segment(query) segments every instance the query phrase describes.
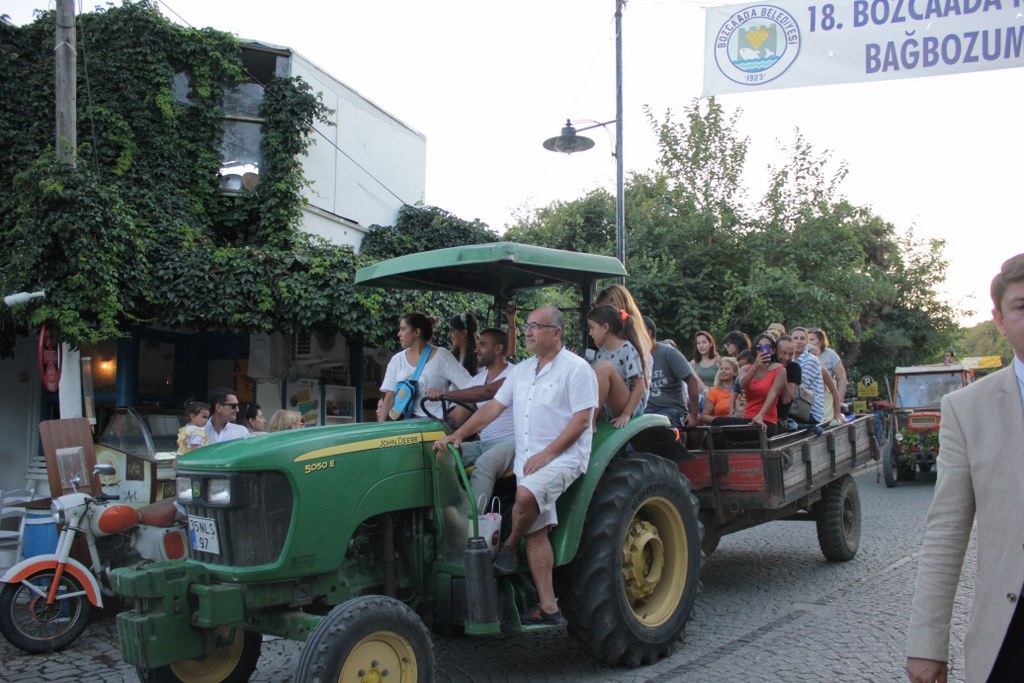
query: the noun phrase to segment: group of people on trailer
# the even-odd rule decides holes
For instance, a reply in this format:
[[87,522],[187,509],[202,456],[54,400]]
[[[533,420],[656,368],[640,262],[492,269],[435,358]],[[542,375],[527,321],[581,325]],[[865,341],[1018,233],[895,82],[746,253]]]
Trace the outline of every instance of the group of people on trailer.
[[[464,464],[474,466],[469,484],[473,495],[488,500],[498,477],[511,468],[517,480],[511,532],[498,551],[495,570],[508,574],[518,570],[520,541],[525,538],[526,558],[539,597],[538,605],[519,616],[524,624],[553,624],[561,621],[552,583],[553,555],[548,533],[557,523],[556,500],[587,468],[593,435],[600,420],[622,429],[635,415],[660,413],[677,425],[755,424],[773,435],[787,427],[816,429],[828,414],[838,419],[846,378],[838,357],[828,347],[827,335],[817,328],[794,328],[789,336],[777,322],[752,341],[739,331],[725,336],[725,356],[719,356],[712,335],[698,331],[692,364],[671,342],[657,342],[655,322],[642,315],[628,289],[614,284],[601,292],[587,316],[588,333],[597,349],[589,362],[564,346],[565,319],[558,308],[545,306],[530,312],[523,330],[527,350],[532,354],[527,360],[512,365],[516,338],[498,327],[479,330],[476,317],[466,312],[448,320],[453,350],[432,345],[434,321],[421,312],[409,312],[399,321],[398,340],[403,350],[388,362],[377,412],[377,420],[400,419],[403,414],[427,418],[420,399],[439,400],[444,396],[477,406],[475,413],[460,407],[451,412],[457,429],[434,444],[439,452],[451,445],[461,449]],[[801,391],[810,407],[804,422],[787,424],[789,408]],[[412,409],[397,411],[396,399],[409,379],[416,380]],[[514,330],[515,310],[506,310],[510,331]],[[826,404],[826,387],[832,402]]]
[[694,340],[694,357],[691,363],[702,399],[698,422],[707,425],[756,424],[766,430],[769,436],[801,429],[820,431],[820,423],[842,420],[842,401],[847,388],[847,375],[841,359],[830,346],[827,333],[820,328],[796,326],[787,333],[782,323],[772,323],[766,331],[755,336],[753,340],[740,331],[730,331],[723,340],[725,355],[719,355],[714,338],[708,331],[697,331]]

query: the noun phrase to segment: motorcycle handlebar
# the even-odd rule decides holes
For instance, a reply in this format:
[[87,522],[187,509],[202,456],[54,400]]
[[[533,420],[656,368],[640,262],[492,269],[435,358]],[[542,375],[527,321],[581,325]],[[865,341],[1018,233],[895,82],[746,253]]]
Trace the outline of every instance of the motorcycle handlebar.
[[120,495],[112,495],[101,492],[101,493],[92,498],[90,502],[98,502],[115,501],[120,500]]

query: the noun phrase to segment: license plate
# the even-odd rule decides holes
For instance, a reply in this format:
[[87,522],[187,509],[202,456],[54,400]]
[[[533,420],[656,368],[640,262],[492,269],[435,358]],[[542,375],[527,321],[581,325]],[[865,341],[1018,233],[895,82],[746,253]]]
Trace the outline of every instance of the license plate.
[[219,539],[216,522],[214,519],[194,516],[189,516],[188,522],[189,526],[189,532],[192,549],[201,552],[220,555]]

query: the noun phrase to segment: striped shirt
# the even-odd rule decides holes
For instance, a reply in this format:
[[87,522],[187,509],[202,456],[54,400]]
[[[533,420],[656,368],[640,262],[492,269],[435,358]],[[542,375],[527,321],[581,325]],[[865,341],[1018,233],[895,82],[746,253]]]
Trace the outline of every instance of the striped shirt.
[[814,399],[811,412],[811,416],[814,422],[822,421],[824,413],[824,385],[821,366],[817,357],[805,350],[795,361],[801,366],[802,378],[802,385],[813,393]]

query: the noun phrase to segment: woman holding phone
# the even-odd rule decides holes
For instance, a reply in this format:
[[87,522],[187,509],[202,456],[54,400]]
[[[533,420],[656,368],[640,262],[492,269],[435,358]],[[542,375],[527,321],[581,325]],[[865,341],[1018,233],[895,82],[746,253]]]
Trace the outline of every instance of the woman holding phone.
[[786,372],[782,365],[775,361],[776,342],[773,336],[767,333],[757,335],[753,343],[754,359],[751,365],[742,369],[740,377],[740,385],[746,397],[746,404],[742,418],[715,418],[711,424],[747,424],[760,425],[770,438],[779,433],[777,409],[777,400],[784,387],[786,380]]

